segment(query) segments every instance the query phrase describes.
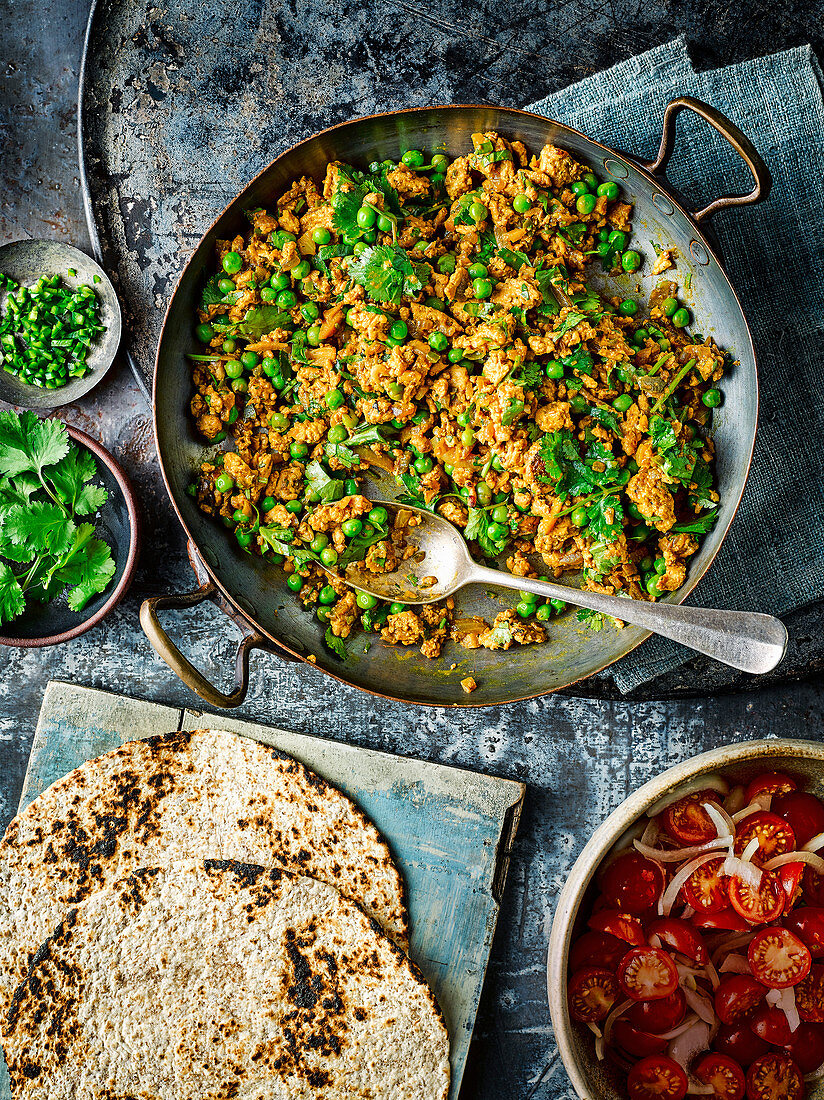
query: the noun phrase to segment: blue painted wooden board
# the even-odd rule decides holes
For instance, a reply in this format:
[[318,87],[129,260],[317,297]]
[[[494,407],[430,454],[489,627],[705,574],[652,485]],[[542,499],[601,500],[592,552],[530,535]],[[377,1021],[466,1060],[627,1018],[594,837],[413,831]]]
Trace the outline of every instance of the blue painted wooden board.
[[[444,1013],[451,1040],[452,1082],[450,1100],[457,1099],[497,920],[510,850],[517,829],[525,787],[521,783],[229,718],[165,706],[53,680],[46,689],[20,803],[21,809],[53,782],[85,761],[134,738],[175,730],[208,727],[226,729],[259,740],[293,756],[354,798],[388,840],[407,885],[411,925],[410,953],[432,987]],[[4,1063],[0,1067],[0,1100],[12,1100]]]

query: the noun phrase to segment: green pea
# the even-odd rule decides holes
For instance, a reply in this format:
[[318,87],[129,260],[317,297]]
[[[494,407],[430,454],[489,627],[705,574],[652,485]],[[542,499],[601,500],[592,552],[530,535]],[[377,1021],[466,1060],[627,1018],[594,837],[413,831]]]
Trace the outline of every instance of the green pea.
[[368,522],[363,525],[363,533],[365,537],[370,538],[375,534],[375,530],[373,526]]
[[473,281],[473,292],[475,297],[479,299],[485,299],[490,297],[492,293],[493,287],[491,280],[484,278],[478,278]]
[[702,396],[702,401],[705,406],[709,408],[716,408],[722,403],[722,394],[720,390],[716,388],[710,388]]
[[629,298],[621,302],[618,307],[618,313],[622,316],[633,316],[639,309],[638,303],[635,299]]
[[468,273],[471,278],[485,278],[488,274],[488,269],[486,265],[480,262],[477,262],[470,265],[468,269]]
[[232,338],[228,338],[223,341],[222,350],[225,354],[232,354],[236,351],[237,345],[237,341]]
[[437,265],[438,269],[441,274],[452,274],[456,268],[456,261],[454,256],[450,254],[447,254],[440,257],[437,261]]
[[299,592],[303,586],[303,578],[297,573],[292,573],[287,579],[287,585],[293,592]]
[[288,419],[283,414],[276,412],[270,415],[269,422],[270,426],[279,431],[282,431],[288,428]]
[[225,254],[222,261],[222,265],[225,272],[230,275],[238,273],[241,269],[243,265],[243,259],[239,252],[234,251],[230,251]]
[[356,602],[358,607],[364,610],[369,610],[375,607],[379,600],[373,595],[363,592],[358,592],[356,596]]
[[620,412],[627,412],[633,403],[633,398],[628,394],[622,394],[613,401],[612,404],[613,408]]
[[581,527],[587,526],[588,521],[588,514],[586,508],[582,506],[579,506],[572,511],[570,518],[574,526]]
[[328,408],[333,411],[339,408],[344,404],[345,398],[344,394],[338,389],[334,389],[325,394],[324,400]]
[[630,502],[626,507],[626,511],[631,518],[641,521],[644,517],[637,505],[633,502]]
[[321,329],[320,325],[313,325],[306,331],[306,339],[308,344],[313,347],[317,347],[321,341],[320,333]]
[[223,494],[229,493],[233,489],[235,484],[233,478],[227,473],[223,472],[215,479],[215,486],[217,490]]
[[628,239],[626,232],[615,230],[609,233],[608,242],[612,249],[617,252],[622,252],[626,246]]
[[229,278],[220,278],[217,285],[219,292],[223,295],[233,292],[235,289],[235,284],[233,280]]
[[475,439],[475,435],[472,428],[466,428],[461,435],[461,441],[464,447],[469,448],[473,446]]
[[629,250],[623,253],[621,260],[621,266],[623,270],[629,273],[635,272],[641,267],[642,259],[640,253],[634,250]]
[[539,621],[544,622],[550,619],[552,614],[552,610],[550,604],[543,604],[536,609],[536,619]]
[[422,152],[418,150],[412,149],[403,153],[401,159],[402,163],[407,167],[412,168],[419,168],[426,162]]
[[639,564],[639,568],[642,573],[647,573],[652,569],[653,565],[653,560],[651,556],[647,555],[641,560]]
[[442,333],[437,331],[430,334],[428,341],[430,347],[437,352],[442,352],[446,350],[449,342],[447,337]]
[[319,315],[319,307],[312,301],[304,303],[301,307],[301,314],[306,321],[313,321],[317,319]]
[[605,241],[600,241],[597,246],[596,250],[599,256],[605,261],[609,261],[613,255],[614,249]]
[[282,249],[285,244],[290,241],[292,242],[296,241],[295,235],[283,229],[279,229],[270,235],[270,239],[275,246]]
[[356,518],[350,518],[342,523],[342,532],[347,537],[354,537],[360,534],[363,530],[363,525],[362,521]]
[[300,500],[294,499],[286,502],[285,507],[288,512],[295,515],[299,515],[303,510],[303,505]]
[[531,201],[526,194],[517,194],[513,200],[513,208],[517,214],[525,214],[531,209]]
[[231,425],[235,423],[238,418],[239,414],[239,410],[237,406],[234,406],[229,412],[226,419],[228,424]]
[[662,575],[666,572],[667,566],[665,559],[662,557],[658,557],[654,562],[654,570],[658,575]]
[[486,481],[480,481],[477,485],[475,490],[477,499],[480,506],[486,507],[491,504],[493,495],[491,487]]
[[408,335],[408,326],[406,322],[402,320],[398,320],[391,326],[390,331],[392,338],[400,342],[406,339]]
[[276,501],[274,497],[270,496],[265,496],[262,500],[260,505],[261,511],[265,513],[272,509],[276,505]]
[[317,227],[312,230],[312,239],[315,244],[322,246],[328,244],[331,240],[331,233],[326,227]]
[[415,471],[419,474],[424,475],[430,472],[434,466],[434,462],[432,458],[428,456],[423,456],[416,459],[413,463]]
[[500,542],[506,538],[509,534],[508,527],[502,524],[493,522],[493,523],[489,525],[488,532],[490,538],[495,542]]
[[291,285],[290,277],[286,274],[280,273],[272,276],[270,280],[270,286],[277,291],[282,291],[288,289]]
[[251,531],[248,531],[238,527],[235,532],[235,537],[239,545],[243,548],[247,548],[251,543],[253,536]]
[[494,521],[500,523],[507,523],[509,517],[508,508],[503,504],[499,504],[493,509],[491,514]]
[[291,309],[296,305],[297,299],[296,294],[291,290],[283,290],[276,296],[276,304],[281,308],[285,310]]
[[202,343],[210,343],[215,334],[213,326],[207,322],[196,325],[195,332],[196,338]]
[[243,372],[243,366],[241,361],[237,360],[229,360],[224,365],[224,369],[227,376],[231,379],[239,378]]
[[528,618],[536,611],[535,604],[521,601],[517,604],[515,609],[518,615],[523,618]]
[[270,303],[274,301],[278,293],[272,287],[263,287],[260,291],[260,297],[262,302],[266,303]]
[[299,281],[305,279],[309,274],[311,269],[309,261],[304,259],[293,269],[292,273],[295,279]]
[[534,604],[538,602],[539,598],[538,594],[522,590],[519,593],[520,600],[525,603]]
[[244,351],[240,357],[240,361],[244,369],[251,370],[260,362],[260,358],[255,352],[249,351]]
[[323,605],[330,605],[336,602],[337,598],[337,595],[333,586],[331,585],[327,585],[320,589],[318,597],[319,602]]
[[352,478],[347,478],[344,482],[344,490],[346,495],[349,496],[354,495],[358,493],[358,484],[356,479]]
[[347,429],[341,424],[337,424],[329,428],[328,437],[329,442],[333,444],[338,444],[343,442],[347,437]]
[[323,606],[317,608],[315,613],[319,622],[325,624],[329,622],[331,614],[328,608]]
[[377,218],[377,229],[384,233],[392,232],[393,222],[388,216],[381,213]]
[[475,200],[469,207],[469,215],[476,224],[483,222],[488,216],[488,208],[483,204]]
[[649,337],[649,332],[643,327],[636,330],[633,339],[633,343],[638,347],[642,346]]
[[308,445],[302,442],[293,442],[290,446],[290,454],[293,459],[299,460],[307,456],[308,452]]
[[583,180],[579,180],[572,183],[570,187],[570,191],[577,196],[580,196],[588,193],[589,189],[588,185]]
[[579,415],[581,415],[587,412],[589,408],[589,402],[582,394],[575,394],[570,401],[570,407],[573,412]]
[[472,414],[470,410],[465,410],[459,414],[456,418],[458,425],[463,428],[467,427],[471,424],[472,418]]
[[672,324],[677,328],[683,328],[690,324],[691,319],[691,315],[688,309],[681,307],[672,315]]
[[562,378],[564,370],[562,363],[556,359],[552,359],[547,364],[545,369],[547,378],[555,380]]
[[609,201],[613,201],[617,199],[619,194],[619,189],[617,184],[611,181],[607,181],[597,186],[597,194],[600,196],[605,196]]
[[313,553],[320,554],[328,546],[329,538],[327,534],[323,533],[315,535],[310,544],[310,548]]
[[381,528],[387,524],[388,518],[387,510],[381,506],[376,506],[369,511],[367,518],[370,523],[377,528]]
[[565,611],[567,606],[566,602],[559,599],[550,599],[550,605],[557,614],[561,614]]
[[670,318],[675,314],[679,307],[678,299],[674,297],[669,297],[662,303],[662,308],[665,315]]
[[661,594],[658,584],[658,575],[655,572],[646,579],[645,587],[648,594],[654,598],[660,596]]
[[592,213],[595,208],[597,200],[594,195],[587,193],[579,195],[576,201],[576,208],[579,214],[586,216]]
[[328,567],[330,567],[336,564],[338,560],[338,553],[333,547],[328,546],[322,550],[320,555],[322,563]]

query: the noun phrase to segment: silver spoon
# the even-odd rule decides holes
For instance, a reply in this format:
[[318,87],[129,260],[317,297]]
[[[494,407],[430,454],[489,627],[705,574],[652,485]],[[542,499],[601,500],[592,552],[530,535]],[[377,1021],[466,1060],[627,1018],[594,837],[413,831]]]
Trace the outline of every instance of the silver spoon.
[[460,531],[443,517],[413,506],[387,501],[373,502],[385,508],[392,519],[401,511],[420,518],[419,525],[406,528],[406,542],[416,550],[392,573],[372,573],[360,562],[349,564],[342,576],[355,589],[384,600],[410,604],[426,604],[445,599],[466,585],[475,583],[531,592],[545,598],[556,599],[614,617],[666,637],[735,668],[758,675],[774,669],[785,655],[789,635],[780,619],[765,614],[703,608],[630,599],[519,577],[480,565],[472,559]]

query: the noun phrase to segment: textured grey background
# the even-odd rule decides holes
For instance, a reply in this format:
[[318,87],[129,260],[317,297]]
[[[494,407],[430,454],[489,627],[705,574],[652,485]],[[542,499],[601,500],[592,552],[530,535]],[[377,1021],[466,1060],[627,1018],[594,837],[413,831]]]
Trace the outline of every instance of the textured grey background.
[[[530,786],[463,1093],[466,1098],[555,1100],[572,1094],[554,1055],[544,988],[544,949],[554,898],[587,832],[630,791],[663,766],[725,741],[781,735],[820,737],[823,716],[821,607],[793,616],[791,652],[774,684],[733,695],[712,694],[734,679],[721,670],[697,666],[656,685],[656,696],[702,691],[704,698],[620,700],[558,697],[465,715],[385,703],[344,688],[306,667],[292,668],[267,655],[253,657],[253,690],[239,715],[370,746],[481,769],[524,781]],[[713,65],[808,41],[822,48],[822,3],[750,4],[746,20],[721,0],[656,0],[642,7],[636,0],[586,0],[546,5],[518,1],[461,6],[448,0],[333,6],[312,2],[277,6],[282,51],[300,59],[319,49],[334,67],[336,89],[351,88],[330,103],[321,84],[306,84],[279,125],[295,140],[328,123],[369,111],[374,104],[426,102],[448,85],[451,100],[492,100],[519,105],[684,31],[700,64]],[[103,626],[57,651],[0,651],[0,828],[14,813],[44,685],[49,678],[66,679],[183,706],[195,701],[151,651],[137,624],[138,603],[147,593],[192,586],[182,542],[159,482],[147,405],[124,363],[81,405],[63,410],[66,419],[102,439],[124,464],[141,495],[148,535],[133,591]],[[88,0],[6,0],[0,40],[4,184],[0,194],[0,242],[28,235],[66,239],[88,248],[76,159],[76,87]],[[214,615],[199,610],[175,620],[186,649],[202,667],[225,683],[234,639]],[[233,78],[231,49],[220,49],[223,78]],[[612,690],[606,679],[584,689],[603,696]],[[215,18],[231,19],[232,9],[212,1]],[[130,303],[146,312],[163,304]]]

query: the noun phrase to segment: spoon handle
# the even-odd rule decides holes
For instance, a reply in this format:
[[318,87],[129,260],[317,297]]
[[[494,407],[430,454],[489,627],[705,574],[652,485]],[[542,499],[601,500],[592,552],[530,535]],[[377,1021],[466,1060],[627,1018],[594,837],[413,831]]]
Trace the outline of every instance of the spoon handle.
[[775,668],[784,657],[789,636],[783,623],[773,616],[757,613],[702,608],[668,603],[658,603],[623,598],[515,576],[481,566],[472,569],[471,581],[511,589],[527,591],[615,617],[668,638],[735,668],[754,674],[763,674]]

